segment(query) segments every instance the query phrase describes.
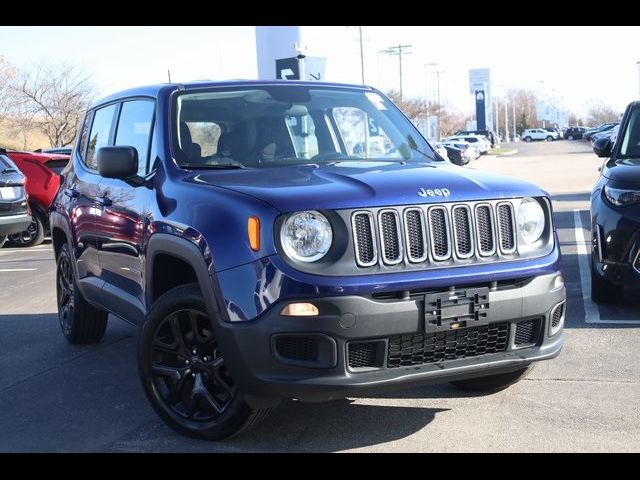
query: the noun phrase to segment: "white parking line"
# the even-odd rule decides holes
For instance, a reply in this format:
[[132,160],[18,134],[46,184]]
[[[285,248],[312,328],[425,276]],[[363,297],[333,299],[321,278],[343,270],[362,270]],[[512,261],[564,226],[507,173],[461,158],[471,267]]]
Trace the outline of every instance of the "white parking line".
[[588,241],[585,237],[579,209],[574,209],[574,215],[575,235],[576,241],[583,302],[585,313],[585,322],[593,324],[611,324],[640,325],[640,321],[636,320],[617,320],[601,319],[599,307],[590,299],[591,285],[591,276],[589,264],[589,252],[586,246]]
[[0,272],[18,272],[31,271],[35,271],[38,269],[36,268],[18,268],[14,269],[0,269]]

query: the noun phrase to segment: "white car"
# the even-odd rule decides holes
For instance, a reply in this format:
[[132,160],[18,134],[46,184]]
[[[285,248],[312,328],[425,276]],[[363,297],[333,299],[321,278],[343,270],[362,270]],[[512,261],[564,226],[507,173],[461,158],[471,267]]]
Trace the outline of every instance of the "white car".
[[535,140],[553,141],[554,137],[552,133],[545,130],[541,128],[534,129],[527,129],[522,132],[522,137],[523,141],[528,142]]
[[459,148],[462,146],[466,146],[469,153],[468,152],[469,157],[473,160],[477,159],[481,153],[479,147],[477,143],[471,143],[467,141],[458,139],[453,139],[447,138],[438,143],[445,145],[450,145]]
[[476,135],[465,135],[463,136],[456,136],[448,137],[447,140],[460,141],[460,140],[465,141],[469,143],[477,148],[481,154],[487,153],[491,147],[490,142],[484,136]]

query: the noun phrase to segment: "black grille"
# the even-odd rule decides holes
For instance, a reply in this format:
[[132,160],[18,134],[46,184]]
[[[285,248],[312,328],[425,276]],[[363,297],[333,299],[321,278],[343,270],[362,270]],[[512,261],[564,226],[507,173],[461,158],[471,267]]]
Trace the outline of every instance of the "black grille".
[[361,342],[357,343],[351,342],[348,346],[348,364],[351,369],[360,368],[370,368],[376,366],[377,350],[378,342]]
[[471,228],[470,210],[466,207],[455,207],[453,210],[453,215],[454,229],[456,241],[456,250],[458,255],[462,257],[469,257],[473,252],[473,248]]
[[372,217],[365,213],[359,213],[354,216],[353,221],[357,246],[357,250],[358,260],[361,265],[371,265],[375,260],[376,256],[373,233]]
[[505,322],[433,333],[419,333],[389,337],[387,368],[396,368],[402,366],[410,366],[476,356],[506,351],[509,337],[509,322]]
[[380,214],[380,231],[383,250],[383,260],[387,263],[396,263],[401,260],[400,235],[398,227],[397,215],[395,211],[385,211]]
[[318,342],[314,338],[302,336],[291,336],[289,337],[280,337],[276,339],[276,352],[282,357],[288,359],[302,361],[314,361],[318,359],[319,353]]
[[405,212],[405,220],[407,241],[408,255],[409,259],[416,262],[423,261],[426,257],[426,250],[422,216],[419,210],[410,210]]
[[488,255],[492,254],[495,248],[494,237],[494,231],[491,211],[491,207],[488,205],[479,205],[476,210],[476,220],[478,236],[478,247],[481,254]]
[[557,327],[560,323],[562,316],[564,312],[564,308],[565,304],[563,303],[555,307],[554,311],[552,313],[551,320],[551,324],[553,328]]
[[513,212],[510,204],[500,204],[498,207],[498,219],[500,238],[500,242],[501,248],[504,253],[511,253],[515,247],[515,240],[513,228]]
[[431,237],[431,241],[434,257],[437,260],[442,260],[448,258],[450,253],[449,241],[446,216],[446,210],[443,208],[432,208],[429,212],[429,226]]
[[540,321],[536,320],[527,320],[516,324],[515,338],[514,341],[515,345],[519,345],[532,344],[536,342],[537,338],[537,327]]

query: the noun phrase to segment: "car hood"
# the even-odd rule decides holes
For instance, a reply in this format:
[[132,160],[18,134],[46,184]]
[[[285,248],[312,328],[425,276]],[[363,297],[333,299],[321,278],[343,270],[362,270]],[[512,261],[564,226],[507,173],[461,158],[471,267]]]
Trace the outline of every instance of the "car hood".
[[[284,212],[314,209],[334,209],[463,201],[546,195],[540,188],[533,184],[513,178],[472,169],[459,167],[449,163],[437,162],[426,164],[402,164],[398,162],[376,162],[350,161],[321,166],[307,165],[301,166],[271,167],[262,169],[194,171],[188,180],[234,190],[257,198]],[[437,195],[436,188],[442,193],[445,188],[449,195]]]
[[636,187],[640,182],[640,158],[636,158],[634,159],[630,159],[618,160],[614,162],[608,161],[602,173],[605,178],[624,184],[628,184],[632,187]]

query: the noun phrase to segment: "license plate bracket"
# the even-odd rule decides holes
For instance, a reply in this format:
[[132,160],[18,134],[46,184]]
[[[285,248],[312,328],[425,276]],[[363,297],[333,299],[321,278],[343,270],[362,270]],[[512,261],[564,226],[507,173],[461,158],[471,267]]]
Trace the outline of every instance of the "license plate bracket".
[[463,289],[437,293],[424,294],[424,309],[425,331],[429,332],[441,330],[445,330],[488,324],[489,302],[489,287]]

